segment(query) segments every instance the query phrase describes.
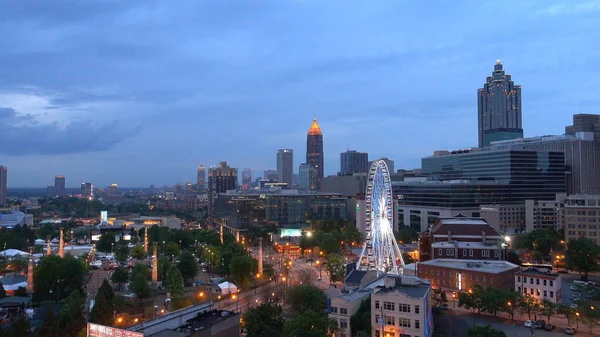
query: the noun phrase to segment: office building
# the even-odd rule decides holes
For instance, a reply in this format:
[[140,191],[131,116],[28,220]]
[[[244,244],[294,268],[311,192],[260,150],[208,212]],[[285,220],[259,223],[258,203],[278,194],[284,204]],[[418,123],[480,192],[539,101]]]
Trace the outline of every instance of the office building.
[[65,196],[66,194],[66,186],[65,177],[63,176],[56,176],[55,179],[55,183],[54,185],[56,196],[61,197]]
[[360,174],[349,175],[339,176],[328,176],[323,179],[322,188],[323,193],[340,193],[344,196],[349,197],[355,197],[366,192],[367,174],[364,173]]
[[482,88],[478,89],[478,146],[483,147],[488,146],[491,142],[503,140],[521,138],[523,137],[522,120],[521,91],[521,86],[515,85],[511,78],[511,75],[506,74],[500,61],[496,61],[492,75],[487,77],[486,82]]
[[589,238],[600,245],[600,232],[598,228],[600,224],[600,195],[573,195],[567,197],[564,201],[564,223],[565,241],[567,245],[570,240],[582,237]]
[[323,178],[324,178],[324,163],[323,140],[323,134],[316,119],[316,114],[307,134],[307,139],[306,162],[308,164],[315,168],[317,174],[316,179],[316,190],[320,192]]
[[533,297],[540,302],[545,299],[555,303],[560,303],[562,298],[562,283],[560,274],[539,270],[535,268],[529,268],[515,272],[515,289],[520,293]]
[[219,163],[219,166],[209,168],[208,175],[208,212],[209,222],[212,221],[213,201],[220,193],[225,193],[229,190],[235,190],[237,186],[237,169],[229,167],[225,161]]
[[573,125],[565,127],[565,135],[575,135],[579,133],[591,133],[592,139],[596,140],[600,140],[600,115],[590,114],[575,114],[573,117]]
[[118,194],[118,184],[114,183],[109,186],[108,187],[108,194],[112,196],[114,196]]
[[56,197],[56,190],[54,186],[47,186],[46,190],[46,194],[47,198],[52,198]]
[[84,198],[93,198],[93,184],[88,182],[85,182],[81,184],[81,197]]
[[563,206],[566,194],[557,194],[555,200],[526,200],[522,203],[512,204],[480,205],[480,217],[482,217],[500,233],[513,233],[530,232],[535,230],[549,227],[558,230],[562,228],[564,223]]
[[263,179],[269,181],[274,182],[278,182],[279,178],[279,175],[277,170],[265,170]]
[[0,165],[0,205],[4,205],[6,204],[7,196],[7,167],[2,165]]
[[329,319],[335,321],[337,324],[339,333],[335,336],[344,337],[352,337],[351,318],[359,309],[362,303],[369,300],[370,291],[366,289],[362,291],[355,291],[348,293],[342,293],[331,298],[329,309]]
[[[508,290],[513,290],[515,286],[515,274],[520,268],[516,265],[506,261],[480,260],[446,259],[436,259],[427,261],[419,262],[417,270],[418,277],[429,280],[433,289],[441,289],[449,293],[467,292],[472,289],[474,285],[478,285],[484,288],[488,287],[493,287]],[[458,298],[458,294],[454,295]]]
[[358,152],[354,150],[349,150],[340,154],[340,171],[338,175],[343,176],[352,175],[356,173],[366,173],[368,170],[368,153]]
[[278,177],[277,182],[287,183],[287,188],[293,188],[293,149],[279,149],[277,152],[277,171]]
[[252,170],[249,168],[243,168],[242,171],[242,184],[247,185],[251,185],[252,183]]
[[198,190],[200,190],[204,188],[206,183],[206,172],[205,168],[202,163],[201,163],[197,170],[197,186]]
[[[395,163],[394,161],[387,158],[388,157],[384,157],[379,159],[379,160],[383,160],[386,164],[388,168],[388,173],[389,171],[391,176],[392,175],[395,173]],[[369,161],[368,164],[368,165],[369,170],[371,166],[374,161]]]
[[299,189],[303,190],[312,191],[316,191],[317,176],[317,172],[316,168],[309,164],[304,163],[299,166]]
[[371,326],[374,331],[373,336],[381,337],[390,336],[396,336],[427,337],[432,335],[433,331],[433,319],[430,298],[431,285],[424,280],[411,276],[400,276],[386,275],[383,280],[383,285],[374,288],[371,297]]

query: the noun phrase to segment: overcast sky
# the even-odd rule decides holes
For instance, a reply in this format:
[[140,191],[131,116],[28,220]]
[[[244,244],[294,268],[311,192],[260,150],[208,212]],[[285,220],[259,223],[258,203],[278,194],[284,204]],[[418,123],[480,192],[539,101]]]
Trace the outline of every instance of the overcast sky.
[[255,179],[266,169],[275,168],[277,148],[292,148],[295,152],[295,167],[305,161],[306,134],[315,112],[324,134],[326,175],[339,171],[339,153],[349,148],[369,153],[371,159],[385,156],[396,161],[396,168],[419,168],[421,158],[434,150],[477,146],[477,92],[499,58],[516,83],[522,85],[523,122],[525,135],[562,134],[576,112],[600,113],[600,1],[501,0],[491,1],[262,0],[164,1],[140,0],[0,1],[0,163],[9,167],[9,187],[41,187],[52,184],[54,175],[66,175],[67,186],[77,186],[84,180],[102,187],[114,182],[122,186],[143,186],[194,182],[199,163],[209,166],[225,160],[235,167],[253,167]]

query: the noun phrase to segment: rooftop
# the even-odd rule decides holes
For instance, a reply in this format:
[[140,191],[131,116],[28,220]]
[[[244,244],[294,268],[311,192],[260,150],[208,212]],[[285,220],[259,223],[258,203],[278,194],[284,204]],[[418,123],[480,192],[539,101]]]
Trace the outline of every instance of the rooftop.
[[487,237],[499,237],[500,235],[497,231],[482,218],[453,217],[455,218],[442,218],[437,221],[432,229],[432,233],[435,235],[446,235],[450,232],[452,236],[466,235],[473,236],[482,236],[483,231]]
[[483,249],[488,249],[499,248],[499,245],[495,243],[487,243],[485,244],[481,242],[448,242],[437,242],[432,244],[432,248],[453,248],[457,247],[460,248]]
[[374,294],[382,294],[388,292],[399,292],[411,298],[423,298],[427,296],[431,286],[429,282],[414,276],[387,275],[382,278],[383,284],[374,288]]
[[469,260],[447,259],[435,259],[419,263],[419,265],[458,269],[484,272],[489,273],[500,273],[520,267],[507,261]]
[[548,272],[534,268],[528,268],[520,271],[517,271],[517,274],[523,275],[540,276],[545,276],[557,277],[561,276],[557,273]]
[[18,274],[14,274],[10,275],[7,275],[1,278],[0,279],[0,283],[2,283],[2,285],[10,285],[22,283],[27,281],[27,276]]
[[358,284],[360,284],[362,280],[367,273],[369,271],[357,270],[352,270],[348,275],[345,280],[345,283]]
[[314,135],[320,135],[322,136],[323,134],[316,119],[316,114],[311,125],[308,131],[308,134],[309,136]]
[[352,291],[348,293],[342,293],[336,296],[331,297],[333,298],[339,298],[349,302],[352,302],[369,296],[371,292],[370,289],[360,288],[358,290]]

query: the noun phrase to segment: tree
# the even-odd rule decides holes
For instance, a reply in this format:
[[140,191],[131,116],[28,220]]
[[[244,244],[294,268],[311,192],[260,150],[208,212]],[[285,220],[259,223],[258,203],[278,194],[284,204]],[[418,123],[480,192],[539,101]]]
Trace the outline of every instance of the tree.
[[284,334],[288,337],[323,337],[327,336],[328,319],[327,315],[322,315],[312,310],[309,310],[293,316],[284,323]]
[[479,325],[469,329],[468,333],[468,337],[507,337],[507,335],[502,331],[494,328],[490,325]]
[[292,287],[288,291],[288,303],[290,306],[291,312],[295,314],[299,314],[310,310],[319,313],[326,308],[326,295],[318,288],[311,285],[300,285]]
[[168,275],[169,283],[169,289],[171,296],[175,298],[182,297],[184,294],[184,286],[183,279],[181,273],[178,268],[172,267],[169,271]]
[[495,316],[497,316],[498,311],[502,311],[506,308],[507,304],[507,294],[503,290],[496,288],[492,287],[488,287],[483,291],[482,302],[483,310]]
[[359,333],[364,332],[367,336],[371,336],[371,303],[370,298],[366,298],[368,299],[363,300],[358,310],[350,319],[351,335],[356,337]]
[[483,298],[485,290],[479,285],[476,285],[466,293],[459,293],[459,306],[463,307],[467,309],[477,309],[477,312],[480,313],[482,309],[485,309],[483,305]]
[[334,283],[340,281],[344,281],[345,273],[345,266],[342,257],[336,254],[334,254],[329,257],[327,265],[327,269],[330,275],[330,283]]
[[99,289],[97,294],[95,298],[95,303],[90,313],[90,322],[91,322],[103,325],[111,325],[114,313],[114,302],[113,304],[114,294],[112,288],[105,279]]
[[40,327],[37,333],[37,337],[60,337],[60,333],[57,329],[57,324],[54,312],[50,306],[47,311],[46,316],[43,323]]
[[178,256],[180,252],[180,249],[178,244],[174,242],[169,242],[166,244],[165,253],[168,256]]
[[584,237],[580,237],[576,239],[570,240],[565,255],[565,260],[567,268],[584,274],[584,279],[587,279],[589,273],[598,270],[598,260],[600,257],[600,247],[593,241]]
[[578,307],[578,311],[581,311],[581,317],[582,323],[586,325],[589,329],[590,334],[592,333],[592,329],[599,324],[600,316],[600,310],[598,309],[599,303],[595,301],[585,301]]
[[541,315],[547,318],[548,322],[549,323],[553,315],[556,314],[557,310],[557,305],[553,302],[547,299],[543,299],[543,300],[540,306],[540,311],[539,311]]
[[101,252],[108,253],[112,251],[113,246],[115,242],[115,236],[109,233],[105,233],[100,236],[100,237],[97,243],[96,244],[96,249]]
[[575,315],[575,309],[566,304],[561,303],[557,305],[556,312],[561,315],[564,315],[568,322],[569,325],[570,323],[571,318]]
[[507,254],[507,261],[520,266],[522,265],[522,262],[519,255],[516,251],[512,250],[509,250]]
[[30,332],[31,332],[30,327],[29,321],[24,317],[26,316],[19,316],[14,319],[13,318],[12,324],[8,331],[8,336],[20,337],[24,337],[29,336]]
[[130,280],[134,280],[137,275],[142,275],[147,281],[151,280],[151,272],[148,267],[147,265],[141,263],[137,263],[132,270],[130,276]]
[[158,279],[159,281],[163,281],[163,285],[165,285],[169,282],[165,282],[167,274],[171,267],[171,262],[170,262],[168,257],[166,256],[160,256],[158,259]]
[[519,311],[523,314],[527,314],[530,320],[532,319],[532,315],[537,313],[538,312],[540,307],[538,302],[533,296],[527,295],[525,295],[521,297],[518,303],[518,307]]
[[325,254],[329,255],[330,254],[337,254],[341,252],[341,241],[332,234],[334,233],[328,233],[323,235],[323,239],[321,244],[320,246],[321,250],[323,250]]
[[195,258],[192,253],[186,251],[181,254],[177,267],[181,273],[181,275],[184,279],[184,283],[188,283],[195,278],[198,273],[198,265],[196,262]]
[[131,250],[131,254],[130,252],[131,257],[139,260],[144,259],[147,255],[145,251],[143,246],[139,245],[135,245]]
[[138,272],[133,279],[131,284],[131,288],[134,293],[139,300],[143,300],[151,297],[152,295],[151,289],[146,276]]
[[0,283],[0,299],[2,299],[6,297],[6,292],[1,282]]
[[82,292],[84,271],[81,264],[78,260],[68,254],[63,258],[52,255],[41,259],[34,271],[34,300],[43,301],[53,299],[61,299],[66,297],[66,295],[74,291]]
[[125,268],[121,267],[117,267],[113,272],[111,276],[111,282],[118,284],[118,288],[120,292],[121,290],[121,286],[123,283],[127,283],[129,278],[129,273]]
[[19,286],[21,287],[18,287],[14,294],[14,296],[19,297],[28,297],[27,289],[25,287]]
[[126,244],[119,244],[115,249],[115,257],[119,262],[123,262],[122,263],[126,261],[129,254],[129,250]]
[[78,291],[72,291],[61,310],[58,320],[58,328],[65,337],[77,337],[82,330],[86,327],[86,321],[83,315],[83,310],[84,300]]
[[229,265],[229,269],[231,277],[236,284],[243,289],[247,288],[249,284],[250,278],[256,273],[257,269],[257,261],[253,258],[249,256],[245,255],[239,255],[232,258]]
[[279,305],[263,304],[255,308],[251,308],[244,314],[243,319],[244,325],[247,330],[247,337],[272,337],[282,336],[283,332],[283,324],[284,324],[282,308]]

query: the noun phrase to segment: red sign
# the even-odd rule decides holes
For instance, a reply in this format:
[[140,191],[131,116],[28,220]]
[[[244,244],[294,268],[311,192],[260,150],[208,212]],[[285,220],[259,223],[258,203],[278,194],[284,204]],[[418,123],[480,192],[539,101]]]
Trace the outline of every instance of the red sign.
[[144,337],[143,333],[134,332],[106,326],[90,323],[88,323],[87,328],[87,336],[90,337]]

